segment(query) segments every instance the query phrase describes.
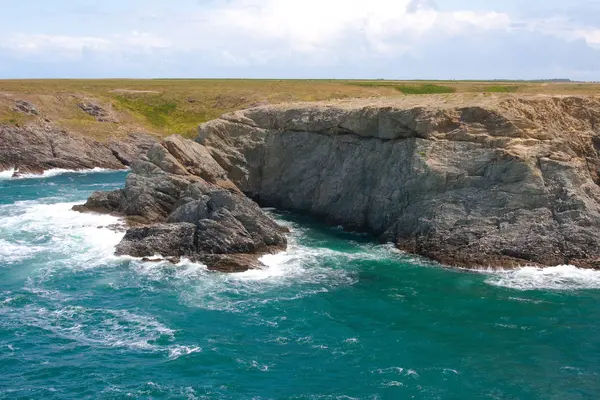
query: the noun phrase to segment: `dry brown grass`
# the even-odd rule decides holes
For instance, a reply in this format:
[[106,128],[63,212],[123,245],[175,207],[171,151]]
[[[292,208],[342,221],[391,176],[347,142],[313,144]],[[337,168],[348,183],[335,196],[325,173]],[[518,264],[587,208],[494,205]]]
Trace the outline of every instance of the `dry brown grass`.
[[[0,80],[0,123],[25,124],[33,119],[9,110],[14,99],[28,100],[37,106],[44,117],[73,132],[103,140],[112,137],[117,137],[129,132],[143,130],[161,136],[177,133],[190,137],[194,136],[199,123],[215,118],[224,113],[257,104],[359,98],[403,96],[407,93],[437,93],[441,92],[474,93],[583,94],[600,94],[600,84],[568,83],[486,82],[447,81],[443,82],[376,81],[312,80],[180,80],[161,79],[157,80]],[[97,121],[76,106],[83,99],[90,99],[112,109],[120,122],[116,124]]]

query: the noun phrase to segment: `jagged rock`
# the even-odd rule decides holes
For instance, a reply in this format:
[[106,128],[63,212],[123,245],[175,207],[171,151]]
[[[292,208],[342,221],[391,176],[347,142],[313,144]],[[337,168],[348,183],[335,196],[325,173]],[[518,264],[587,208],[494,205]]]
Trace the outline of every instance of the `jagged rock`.
[[94,192],[88,199],[85,206],[79,205],[72,207],[76,211],[85,212],[110,213],[119,212],[126,207],[125,201],[126,200],[122,189],[110,192]]
[[31,103],[27,101],[23,100],[16,100],[14,105],[12,108],[14,111],[19,112],[24,114],[37,116],[40,114],[37,108]]
[[[157,141],[147,134],[130,135],[122,139],[118,144],[112,143],[108,144],[70,133],[49,123],[44,123],[40,125],[36,123],[25,127],[18,127],[6,125],[0,125],[0,170],[16,169],[21,173],[40,173],[49,169],[58,168],[78,170],[95,168],[122,169],[126,166],[127,160],[135,159],[145,152],[151,144]],[[115,147],[119,149],[118,157],[115,153]]]
[[150,226],[129,229],[124,238],[116,247],[115,255],[129,255],[135,257],[151,257],[155,255],[159,255],[165,257],[175,257],[192,256],[194,248],[194,236],[196,229],[195,224],[184,223],[172,224],[157,224]]
[[285,230],[265,214],[258,205],[248,198],[228,179],[225,171],[202,145],[174,135],[151,147],[147,154],[133,163],[124,189],[111,192],[95,192],[84,205],[73,207],[78,211],[90,211],[121,214],[128,218],[131,227],[116,250],[117,254],[148,258],[157,255],[176,258],[184,257],[205,263],[210,269],[228,272],[244,271],[259,266],[258,258],[264,254],[285,249],[286,243]]
[[118,159],[124,166],[129,166],[138,158],[142,155],[146,154],[149,149],[157,142],[157,139],[153,136],[141,132],[139,133],[130,133],[126,138],[119,140],[114,140],[109,143],[109,147],[114,157]]
[[227,114],[200,127],[197,141],[203,144],[240,189],[263,205],[308,213],[345,228],[369,231],[384,241],[395,242],[399,248],[451,265],[469,267],[509,267],[519,265],[553,265],[569,263],[585,267],[598,267],[600,258],[600,204],[598,136],[600,132],[600,101],[592,97],[481,97],[407,96],[399,99],[295,104],[260,107]]

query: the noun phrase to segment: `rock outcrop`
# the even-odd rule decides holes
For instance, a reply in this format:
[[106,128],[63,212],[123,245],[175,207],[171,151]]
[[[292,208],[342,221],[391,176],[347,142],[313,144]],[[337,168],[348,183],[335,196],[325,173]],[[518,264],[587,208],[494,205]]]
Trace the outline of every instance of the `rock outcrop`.
[[0,171],[16,169],[19,173],[41,173],[46,170],[57,168],[78,170],[95,168],[122,169],[143,154],[157,141],[155,137],[143,133],[131,134],[126,137],[104,143],[78,135],[73,134],[50,123],[42,122],[23,127],[7,125],[0,125]]
[[227,114],[200,127],[197,141],[205,146],[230,180],[242,191],[263,205],[305,212],[350,229],[369,231],[384,241],[392,241],[400,248],[453,266],[470,267],[510,267],[520,265],[545,265],[572,264],[584,267],[600,267],[600,103],[597,98],[575,97],[545,97],[479,96],[451,98],[440,96],[415,96],[389,100],[357,101],[260,107]]
[[27,101],[23,100],[16,100],[14,105],[11,107],[13,111],[21,113],[27,115],[31,115],[38,116],[39,114],[39,110],[31,103]]
[[267,253],[284,250],[286,246],[285,230],[263,212],[259,206],[243,194],[227,176],[226,172],[211,156],[204,146],[177,136],[171,136],[151,147],[147,154],[133,163],[124,189],[111,192],[98,192],[93,194],[85,205],[74,207],[78,211],[89,211],[111,213],[126,216],[131,227],[116,250],[116,254],[138,257],[152,257],[156,255],[176,259],[182,257],[205,263],[210,269],[227,272],[237,272],[260,266],[259,257]]
[[78,103],[78,107],[89,115],[95,117],[98,122],[108,122],[117,123],[118,121],[113,112],[105,107],[100,106],[99,104],[89,101],[85,101]]

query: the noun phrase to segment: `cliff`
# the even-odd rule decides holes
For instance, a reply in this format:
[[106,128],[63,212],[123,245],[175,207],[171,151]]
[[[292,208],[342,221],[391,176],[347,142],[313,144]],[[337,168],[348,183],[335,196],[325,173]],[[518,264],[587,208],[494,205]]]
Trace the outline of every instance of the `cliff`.
[[392,241],[401,249],[428,257],[449,265],[469,267],[509,267],[526,264],[541,265],[573,264],[584,267],[600,267],[600,176],[600,100],[593,97],[503,96],[477,96],[463,97],[425,96],[393,99],[291,104],[259,107],[227,114],[200,126],[198,138],[238,188],[261,204],[310,214],[350,229],[369,231],[384,241]]
[[25,100],[0,96],[0,106],[9,107],[12,117],[9,121],[0,121],[0,171],[14,170],[15,174],[40,173],[47,170],[56,168],[74,170],[90,169],[94,168],[121,169],[128,166],[136,159],[147,152],[150,147],[157,141],[156,137],[142,131],[119,132],[121,124],[110,107],[98,105],[101,103],[87,101],[78,103],[78,111],[95,120],[93,124],[101,125],[103,130],[112,132],[97,139],[89,136],[90,126],[76,130],[69,130],[60,125],[62,115],[54,114],[47,112],[31,102]]

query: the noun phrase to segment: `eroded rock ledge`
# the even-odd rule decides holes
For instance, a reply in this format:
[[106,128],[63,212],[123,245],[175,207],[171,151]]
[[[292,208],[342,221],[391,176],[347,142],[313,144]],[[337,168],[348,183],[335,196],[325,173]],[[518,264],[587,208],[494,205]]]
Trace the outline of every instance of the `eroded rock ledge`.
[[74,210],[110,213],[126,216],[130,227],[121,243],[116,248],[116,255],[130,255],[136,257],[151,257],[158,255],[173,259],[183,257],[205,263],[210,269],[227,272],[239,272],[260,266],[259,257],[264,254],[284,250],[286,246],[285,228],[280,226],[261,210],[257,204],[243,194],[227,176],[226,172],[211,156],[204,146],[177,136],[172,136],[151,147],[147,154],[133,163],[124,189],[111,192],[95,192],[83,206],[75,206]]
[[198,142],[205,146],[230,180],[242,191],[264,205],[305,212],[351,229],[368,230],[384,241],[392,241],[400,248],[450,265],[468,267],[511,267],[521,265],[556,265],[565,263],[596,268],[600,266],[600,192],[598,171],[600,166],[600,100],[592,97],[485,97],[459,98],[415,96],[385,101],[358,101],[259,107],[229,114],[200,126]]
[[115,169],[122,169],[128,166],[136,159],[147,151],[158,139],[145,133],[130,134],[122,138],[104,143],[88,138],[72,134],[50,123],[41,121],[26,127],[9,126],[0,124],[0,171],[15,169],[22,174],[38,174],[50,169],[56,168],[78,170],[97,168]]

